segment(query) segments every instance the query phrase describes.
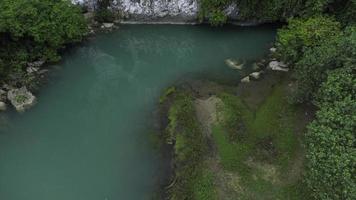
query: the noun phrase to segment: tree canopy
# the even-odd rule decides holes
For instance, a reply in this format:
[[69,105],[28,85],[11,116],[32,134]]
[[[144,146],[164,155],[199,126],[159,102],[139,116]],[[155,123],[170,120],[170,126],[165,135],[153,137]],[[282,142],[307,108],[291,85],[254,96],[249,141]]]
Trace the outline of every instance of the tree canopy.
[[58,50],[64,47],[66,44],[80,41],[86,35],[87,29],[86,22],[79,8],[71,4],[71,1],[55,0],[0,0],[0,72],[3,78],[8,73],[12,71],[21,71],[26,62],[34,61],[39,59],[49,61],[56,61],[59,59]]

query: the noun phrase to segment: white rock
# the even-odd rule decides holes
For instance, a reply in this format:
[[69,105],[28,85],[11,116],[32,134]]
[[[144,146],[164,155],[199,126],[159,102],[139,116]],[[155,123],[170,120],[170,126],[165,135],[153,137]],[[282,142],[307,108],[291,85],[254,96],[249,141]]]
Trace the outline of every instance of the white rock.
[[241,78],[241,83],[249,83],[250,82],[250,78],[251,77],[248,76],[244,77],[242,80]]
[[290,70],[286,67],[288,66],[282,62],[275,61],[271,61],[268,66],[268,68],[270,68],[271,70],[278,71],[282,71],[287,72]]
[[237,69],[239,70],[243,69],[244,63],[241,64],[236,61],[235,61],[231,59],[226,59],[225,62],[225,64],[229,66],[229,67],[233,69]]
[[7,107],[5,103],[1,101],[0,102],[0,111],[6,111]]
[[114,24],[115,23],[103,23],[103,26],[101,27],[106,28],[108,29],[113,28]]
[[46,61],[40,60],[38,61],[36,61],[31,63],[27,63],[28,67],[37,68],[41,67],[45,62]]
[[27,67],[26,70],[28,73],[33,73],[38,71],[40,69],[37,67]]
[[271,49],[270,47],[270,52],[273,53],[274,53],[278,50],[274,47],[272,47]]
[[9,91],[8,92],[7,97],[11,103],[15,108],[17,111],[22,112],[31,107],[36,103],[36,97],[29,91],[28,91],[26,87],[24,87],[17,89],[13,89]]
[[251,77],[255,79],[259,79],[260,78],[262,73],[264,72],[262,71],[258,71],[260,72],[254,72],[249,75]]

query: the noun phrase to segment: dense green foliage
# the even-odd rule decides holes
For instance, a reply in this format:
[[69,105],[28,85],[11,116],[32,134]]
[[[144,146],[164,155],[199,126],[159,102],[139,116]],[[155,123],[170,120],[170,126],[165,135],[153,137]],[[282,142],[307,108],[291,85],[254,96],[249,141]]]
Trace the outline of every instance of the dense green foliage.
[[58,51],[67,44],[80,41],[86,33],[87,26],[80,9],[69,2],[71,1],[55,0],[0,0],[0,74],[3,79],[7,74],[15,72],[21,72],[26,64],[26,63],[38,60],[53,61],[58,61],[60,57]]
[[306,16],[311,16],[318,15],[322,13],[327,13],[330,15],[334,16],[341,22],[345,25],[349,25],[354,24],[356,23],[356,1],[354,0],[307,0],[306,3],[305,8],[306,8],[304,12],[302,13]]
[[238,7],[239,11],[237,18],[237,20],[246,21],[269,22],[286,21],[290,18],[297,17],[306,17],[317,16],[326,13],[336,18],[344,25],[356,24],[356,0],[201,0],[200,4],[201,8],[200,19],[208,19],[209,23],[216,25],[224,24],[228,19],[225,12],[226,8],[233,3]]
[[[319,110],[316,115],[316,119],[309,125],[306,137],[306,158],[307,168],[305,181],[315,199],[356,199],[356,177],[354,176],[356,167],[355,138],[356,117],[355,113],[356,107],[356,81],[355,77],[356,55],[356,27],[351,25],[355,23],[355,1],[320,0],[307,2],[308,7],[305,11],[307,18],[291,19],[286,27],[278,32],[277,45],[280,58],[289,63],[292,69],[296,85],[292,101],[300,103],[313,101]],[[330,16],[321,16],[320,12],[327,12]]]
[[237,4],[240,9],[240,14],[239,18],[242,20],[252,20],[272,22],[275,21],[284,21],[290,17],[297,16],[301,14],[301,10],[303,9],[305,1],[301,0],[243,0],[236,0]]
[[278,31],[277,41],[277,47],[281,53],[282,59],[290,63],[296,63],[304,54],[306,50],[317,47],[327,42],[335,39],[340,33],[340,27],[339,23],[328,17],[323,17],[315,17],[304,19],[292,19],[288,21],[288,26]]
[[321,83],[326,79],[326,74],[327,70],[343,67],[348,63],[355,59],[356,45],[356,29],[353,27],[349,27],[342,31],[340,24],[332,18],[319,16],[306,19],[296,19],[290,20],[288,26],[278,32],[277,45],[279,52],[281,58],[290,64],[294,71],[294,77],[296,80],[296,90],[291,101],[298,102],[311,101],[319,88]]
[[308,168],[306,178],[306,182],[313,192],[314,197],[317,199],[354,199],[356,196],[356,152],[355,148],[356,142],[355,134],[356,122],[356,70],[355,66],[351,66],[334,70],[328,74],[328,78],[322,85],[318,95],[317,103],[319,110],[316,118],[309,126],[307,137],[307,156],[308,160],[307,165]]
[[115,17],[113,13],[109,8],[111,1],[112,0],[100,0],[96,3],[98,3],[98,7],[95,13],[95,20],[101,23],[106,22],[113,22],[115,19]]
[[201,0],[200,3],[201,9],[199,15],[201,21],[202,21],[206,18],[208,19],[209,23],[215,26],[220,25],[226,23],[227,19],[227,17],[224,12],[224,10],[231,2],[231,0]]

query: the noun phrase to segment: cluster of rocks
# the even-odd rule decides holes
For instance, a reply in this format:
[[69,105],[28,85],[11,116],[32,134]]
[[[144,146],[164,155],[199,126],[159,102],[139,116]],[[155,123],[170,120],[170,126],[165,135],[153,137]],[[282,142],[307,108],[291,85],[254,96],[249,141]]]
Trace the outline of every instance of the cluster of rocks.
[[[252,67],[254,71],[240,80],[241,83],[248,83],[252,80],[256,80],[260,79],[263,73],[265,73],[265,69],[274,71],[287,72],[289,71],[288,65],[281,61],[277,61],[275,57],[276,51],[277,53],[277,48],[273,47],[271,48],[270,49],[270,59],[271,60],[267,61],[263,58],[260,62],[254,63],[253,63]],[[226,61],[225,59],[225,64],[230,68],[238,70],[242,70],[245,64],[233,59],[227,59]]]
[[241,83],[248,83],[252,80],[251,79],[257,80],[260,79],[262,75],[264,72],[263,70],[259,71],[253,72],[252,73],[245,77],[241,79]]
[[[14,80],[13,82],[5,83],[0,88],[0,111],[5,111],[9,105],[6,104],[11,104],[17,111],[22,112],[36,104],[36,98],[26,86],[18,87],[16,86],[21,85],[25,84],[19,84],[20,81]],[[37,81],[45,76],[48,71],[47,69],[40,69],[45,63],[45,61],[40,60],[31,63],[27,63],[26,73],[19,77],[19,79],[29,79],[33,81]]]
[[17,111],[22,112],[36,104],[36,97],[24,86],[25,87],[17,88],[12,88],[7,91],[3,89],[0,89],[0,111],[4,111],[8,108],[6,102],[8,102],[12,104]]

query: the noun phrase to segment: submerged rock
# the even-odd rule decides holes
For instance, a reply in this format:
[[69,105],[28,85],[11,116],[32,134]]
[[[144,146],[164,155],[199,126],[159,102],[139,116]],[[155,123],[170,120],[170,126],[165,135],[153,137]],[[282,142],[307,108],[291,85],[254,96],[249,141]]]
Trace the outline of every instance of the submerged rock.
[[288,72],[289,70],[289,69],[285,63],[277,61],[271,61],[268,66],[271,70],[277,71],[281,71]]
[[242,80],[241,78],[241,83],[249,83],[250,82],[250,78],[251,77],[248,76],[244,77]]
[[230,68],[239,70],[243,69],[244,65],[244,63],[241,63],[237,61],[235,61],[231,59],[226,59],[225,62],[225,64],[229,66]]
[[31,107],[36,103],[36,97],[29,91],[28,91],[26,87],[24,87],[17,89],[13,89],[9,91],[8,92],[7,97],[11,103],[15,108],[17,111],[22,112]]

